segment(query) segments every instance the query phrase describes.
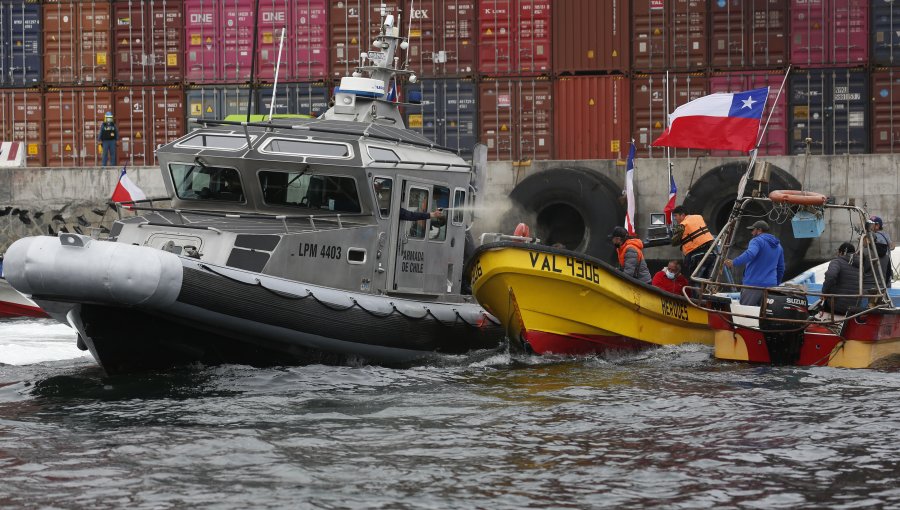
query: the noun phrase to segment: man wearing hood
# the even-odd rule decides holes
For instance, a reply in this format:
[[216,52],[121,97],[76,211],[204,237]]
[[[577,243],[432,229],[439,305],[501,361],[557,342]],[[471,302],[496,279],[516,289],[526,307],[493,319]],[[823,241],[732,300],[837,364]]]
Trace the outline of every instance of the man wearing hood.
[[[769,233],[770,227],[765,221],[759,220],[749,227],[753,236],[746,251],[735,259],[725,261],[725,265],[730,267],[747,265],[743,277],[743,284],[758,287],[773,287],[781,283],[784,273],[784,262],[783,249],[778,239]],[[741,289],[740,304],[755,306],[761,305],[763,293],[763,289]]]
[[651,276],[647,265],[643,255],[643,243],[638,239],[629,236],[627,231],[623,227],[617,226],[613,230],[609,237],[613,244],[617,249],[619,269],[629,276],[647,284],[651,284]]
[[[830,262],[824,276],[823,286],[821,290],[823,294],[858,294],[860,290],[858,258],[854,260],[855,246],[848,242],[844,242],[839,247],[837,256]],[[839,298],[825,298],[822,306],[825,311],[837,314],[846,315],[849,308],[860,305],[858,297],[841,297]]]

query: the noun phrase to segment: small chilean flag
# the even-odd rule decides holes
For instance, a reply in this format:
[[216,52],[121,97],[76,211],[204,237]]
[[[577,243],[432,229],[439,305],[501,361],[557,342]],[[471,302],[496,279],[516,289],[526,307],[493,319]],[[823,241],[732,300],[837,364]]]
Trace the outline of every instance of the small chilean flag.
[[123,167],[117,184],[111,199],[113,202],[126,203],[146,199],[146,196],[142,190],[127,176],[125,167]]
[[650,145],[657,146],[687,148],[749,151],[755,148],[763,110],[768,94],[768,87],[748,91],[731,93],[716,93],[693,100],[677,108],[669,117],[669,128]]
[[635,235],[635,231],[634,220],[635,214],[634,177],[635,166],[634,165],[634,159],[636,150],[634,142],[632,139],[626,165],[626,187],[625,192],[627,203],[626,216],[624,226],[630,236]]
[[665,218],[667,224],[672,224],[672,212],[676,206],[676,202],[677,188],[673,176],[670,172],[670,189],[668,201],[664,209]]

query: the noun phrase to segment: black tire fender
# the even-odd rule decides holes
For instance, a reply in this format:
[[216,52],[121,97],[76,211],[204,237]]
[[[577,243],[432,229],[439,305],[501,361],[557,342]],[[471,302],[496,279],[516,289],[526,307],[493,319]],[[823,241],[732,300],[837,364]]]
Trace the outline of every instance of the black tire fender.
[[[747,167],[747,163],[735,162],[716,167],[699,178],[691,187],[683,202],[689,213],[702,215],[713,233],[717,234],[725,225],[733,208],[739,182]],[[770,233],[779,239],[784,251],[786,275],[796,273],[803,269],[803,261],[812,240],[794,238],[790,221],[778,224],[767,220],[771,227]],[[770,190],[783,189],[800,189],[800,183],[791,175],[778,167],[772,167],[769,185],[764,189],[766,196]],[[729,258],[733,258],[745,250],[751,237],[750,232],[744,227],[750,224],[752,220],[741,222],[736,234],[733,247],[729,252]],[[763,210],[760,204],[752,204],[749,213],[756,215],[764,215],[772,209]],[[749,182],[748,190],[755,183]],[[764,217],[755,219],[768,219]]]
[[510,194],[512,201],[524,210],[514,210],[507,214],[502,223],[504,232],[511,232],[517,222],[524,221],[534,229],[534,234],[546,244],[562,243],[567,249],[584,253],[602,260],[609,260],[615,250],[607,237],[614,226],[623,224],[625,213],[624,208],[619,201],[621,191],[612,180],[596,172],[582,168],[565,167],[548,170],[529,176],[517,185]]

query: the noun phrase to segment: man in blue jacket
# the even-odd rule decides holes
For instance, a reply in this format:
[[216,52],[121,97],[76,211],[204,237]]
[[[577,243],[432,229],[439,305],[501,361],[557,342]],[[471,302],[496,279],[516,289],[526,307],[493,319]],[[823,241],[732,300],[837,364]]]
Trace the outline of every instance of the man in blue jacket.
[[[770,227],[765,221],[759,220],[749,227],[753,236],[746,251],[734,260],[726,260],[724,264],[730,267],[747,265],[743,277],[743,284],[758,287],[773,287],[781,283],[784,273],[784,262],[783,249],[778,239],[769,233]],[[740,304],[757,306],[762,304],[763,289],[741,289]]]

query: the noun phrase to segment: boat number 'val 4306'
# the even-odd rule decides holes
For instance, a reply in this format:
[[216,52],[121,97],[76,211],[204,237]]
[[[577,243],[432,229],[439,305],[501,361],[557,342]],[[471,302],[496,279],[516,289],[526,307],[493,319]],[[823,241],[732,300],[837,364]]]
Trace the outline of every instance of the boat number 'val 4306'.
[[600,280],[599,275],[599,271],[595,266],[588,262],[567,256],[559,258],[565,258],[565,265],[557,265],[557,256],[554,254],[542,254],[534,252],[529,252],[532,268],[537,268],[543,271],[562,273],[567,267],[570,276],[583,279],[598,284]]

